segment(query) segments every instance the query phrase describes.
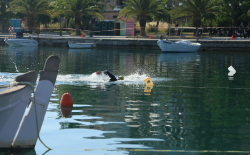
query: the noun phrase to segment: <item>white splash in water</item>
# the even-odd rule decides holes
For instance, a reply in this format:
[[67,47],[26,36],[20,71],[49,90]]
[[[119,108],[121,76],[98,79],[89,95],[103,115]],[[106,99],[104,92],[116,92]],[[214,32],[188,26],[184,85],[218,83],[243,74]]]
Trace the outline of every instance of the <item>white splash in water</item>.
[[[113,84],[119,84],[121,83],[126,85],[135,84],[144,84],[144,80],[148,77],[149,77],[146,73],[142,74],[136,73],[125,76],[124,75],[124,80],[120,80],[115,82],[109,82],[109,78],[110,79],[107,75],[103,74],[98,75],[95,73],[90,74],[92,75],[75,74],[63,75],[58,75],[56,84],[61,85],[59,84],[63,84],[82,85],[86,85],[86,84],[90,85],[94,85]],[[171,79],[165,78],[151,78],[153,82],[156,81],[166,81]]]
[[17,68],[16,63],[10,58],[13,63],[15,66],[16,71],[18,74],[19,70]]
[[[124,75],[124,80],[120,80],[115,82],[109,82],[109,78],[110,79],[107,75],[103,74],[98,75],[95,73],[90,74],[92,75],[76,74],[72,74],[60,75],[60,74],[57,76],[56,85],[65,85],[63,84],[72,85],[88,85],[92,86],[101,85],[118,84],[133,85],[141,85],[145,84],[144,81],[147,77],[150,77],[147,74],[143,73],[144,74],[135,73],[125,76]],[[0,73],[0,85],[7,85],[14,80],[15,77],[22,74],[23,73]],[[166,78],[151,78],[153,82],[166,81],[172,80],[174,79]]]
[[0,85],[9,85],[13,80],[14,82],[15,77],[21,74],[19,73],[10,73],[0,72]]

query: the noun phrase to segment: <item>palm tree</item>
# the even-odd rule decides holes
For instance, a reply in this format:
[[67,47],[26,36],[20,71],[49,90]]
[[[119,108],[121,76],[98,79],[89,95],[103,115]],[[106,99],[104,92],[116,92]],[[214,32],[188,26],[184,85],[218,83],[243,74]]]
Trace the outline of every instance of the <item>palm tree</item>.
[[76,34],[79,35],[81,34],[80,30],[81,16],[85,16],[88,15],[97,17],[99,19],[103,19],[103,18],[100,12],[102,11],[97,7],[95,5],[94,0],[62,0],[60,5],[63,7],[58,7],[58,10],[56,10],[54,15],[57,16],[57,15],[66,14],[74,16],[75,20],[75,24]]
[[181,3],[182,3],[182,5],[177,7],[169,12],[173,17],[174,18],[176,18],[186,16],[191,16],[193,20],[193,27],[200,27],[202,18],[203,15],[212,14],[216,15],[218,11],[218,7],[217,2],[219,1],[211,0],[176,0]]
[[0,0],[0,15],[2,14],[1,11],[2,12],[1,8],[2,2]]
[[[23,14],[26,16],[27,20],[27,22],[29,30],[30,30],[34,29],[37,24],[37,20],[40,14],[41,15],[46,15],[51,16],[51,11],[49,7],[49,0],[15,0],[10,3],[10,8],[6,10],[9,11],[10,11],[16,14],[19,13]],[[40,28],[38,29],[38,33],[40,32]],[[40,27],[40,25],[38,26]]]
[[145,36],[145,32],[146,20],[147,16],[152,16],[161,12],[162,12],[163,7],[159,7],[161,3],[164,7],[164,3],[163,0],[127,0],[129,1],[125,2],[127,6],[122,9],[119,13],[119,14],[118,18],[125,15],[126,17],[126,19],[128,19],[132,16],[136,16],[139,18],[140,28],[140,34],[141,36]]
[[[161,4],[158,6],[163,8],[161,10],[162,12],[154,14],[153,17],[153,18],[156,22],[155,34],[157,34],[158,30],[158,28],[160,20],[164,21],[165,20],[169,17],[167,9],[164,7],[166,6]],[[165,0],[165,4],[168,2]]]

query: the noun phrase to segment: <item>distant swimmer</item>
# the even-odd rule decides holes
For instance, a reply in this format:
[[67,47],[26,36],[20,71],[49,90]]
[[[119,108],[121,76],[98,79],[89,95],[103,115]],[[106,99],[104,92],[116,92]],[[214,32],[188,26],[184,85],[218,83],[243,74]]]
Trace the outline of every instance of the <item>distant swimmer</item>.
[[111,73],[109,71],[105,70],[106,71],[99,71],[95,73],[98,75],[99,75],[103,73],[106,75],[108,75],[110,78],[109,82],[113,82],[119,80],[124,80],[124,77],[122,76],[120,76],[117,78]]

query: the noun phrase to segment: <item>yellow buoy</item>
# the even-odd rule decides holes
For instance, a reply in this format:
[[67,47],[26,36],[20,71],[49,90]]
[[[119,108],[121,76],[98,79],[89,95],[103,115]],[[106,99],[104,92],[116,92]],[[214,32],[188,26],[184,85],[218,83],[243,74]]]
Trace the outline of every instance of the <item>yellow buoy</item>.
[[[146,85],[144,89],[144,92],[149,93],[150,93],[152,89],[154,84],[153,83],[150,77],[149,77],[144,80],[144,81]],[[148,95],[148,94],[147,93],[147,95]]]
[[144,80],[144,81],[146,85],[153,85],[153,83],[150,77],[149,77]]

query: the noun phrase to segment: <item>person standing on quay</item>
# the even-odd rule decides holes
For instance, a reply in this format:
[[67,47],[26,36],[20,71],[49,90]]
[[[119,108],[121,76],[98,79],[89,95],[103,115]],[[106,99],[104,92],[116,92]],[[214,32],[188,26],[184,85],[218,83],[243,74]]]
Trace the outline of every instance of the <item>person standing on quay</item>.
[[242,39],[242,35],[241,35],[243,32],[243,37],[245,38],[244,30],[244,26],[242,21],[241,24],[239,28],[240,32],[240,36]]
[[178,33],[178,22],[176,20],[175,28],[176,26],[175,30],[175,34],[177,37]]

